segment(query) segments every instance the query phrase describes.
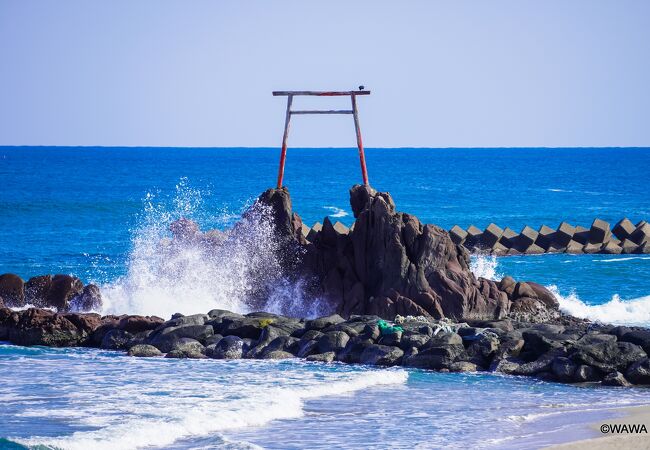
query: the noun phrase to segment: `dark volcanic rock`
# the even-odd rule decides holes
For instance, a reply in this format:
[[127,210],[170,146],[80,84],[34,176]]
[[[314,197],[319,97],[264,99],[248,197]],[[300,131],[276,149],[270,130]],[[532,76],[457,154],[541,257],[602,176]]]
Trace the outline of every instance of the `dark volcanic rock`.
[[25,284],[25,303],[39,307],[46,307],[46,298],[50,290],[52,282],[52,275],[44,275],[30,278]]
[[341,331],[333,331],[324,334],[323,336],[318,339],[318,349],[319,353],[337,352],[343,349],[347,344],[350,338],[347,334]]
[[175,342],[170,352],[165,355],[166,358],[179,358],[202,359],[206,358],[205,351],[205,347],[199,342],[190,338],[181,338]]
[[133,338],[132,334],[126,331],[118,329],[113,329],[106,333],[103,338],[100,347],[104,349],[111,349],[116,350],[127,349],[129,346],[129,344]]
[[70,307],[70,300],[83,292],[83,283],[78,278],[68,275],[55,275],[52,279],[51,284],[44,301],[44,306],[54,307],[59,311],[67,311]]
[[13,312],[6,309],[0,311],[0,335],[12,342],[19,345],[42,345],[56,347],[78,346],[84,343],[88,338],[90,333],[74,324],[74,315],[67,316],[54,313],[48,310],[31,308],[25,311]]
[[102,296],[99,287],[93,284],[89,284],[83,287],[82,292],[73,297],[70,301],[69,309],[73,311],[85,312],[88,311],[97,311],[101,309],[102,305]]
[[629,342],[638,345],[642,347],[646,353],[650,352],[650,330],[646,329],[641,329],[635,330],[625,329],[630,331],[625,331],[619,336],[619,340],[625,342]]
[[[493,281],[476,278],[469,269],[469,254],[463,246],[455,244],[446,231],[436,226],[423,224],[413,215],[397,212],[390,194],[376,191],[370,187],[357,185],[350,190],[350,202],[356,218],[355,226],[347,233],[338,233],[327,219],[313,242],[306,242],[297,228],[297,216],[292,212],[289,194],[285,188],[267,190],[258,201],[272,208],[276,223],[278,241],[292,248],[290,254],[299,256],[298,262],[291,266],[294,278],[317,279],[318,283],[310,283],[314,295],[326,299],[343,318],[356,314],[376,314],[392,320],[396,314],[438,318],[447,317],[455,319],[497,319],[506,317],[511,309],[508,294]],[[545,301],[553,306],[552,295],[542,288],[539,294],[530,289],[542,310],[546,308]]]
[[179,326],[173,326],[164,328],[153,333],[147,343],[156,347],[164,353],[171,351],[177,340],[184,338],[190,338],[199,341],[203,341],[214,334],[212,325],[181,325]]
[[612,386],[627,387],[632,385],[620,372],[615,371],[608,374],[603,378],[602,383],[603,385]]
[[650,361],[648,358],[644,358],[632,364],[625,373],[625,377],[630,381],[635,384],[650,384]]
[[244,349],[244,341],[240,338],[236,336],[226,336],[217,343],[212,354],[212,358],[221,359],[240,359],[243,357]]
[[404,353],[400,348],[386,345],[378,345],[370,345],[364,349],[360,356],[360,361],[362,364],[379,365],[391,366],[399,364]]
[[335,353],[333,352],[327,352],[329,353],[314,354],[306,357],[306,361],[319,362],[330,363],[334,361],[335,357]]
[[604,372],[620,371],[624,371],[633,363],[646,357],[647,355],[640,346],[626,342],[601,342],[596,344],[579,347],[570,357],[575,363],[590,365]]
[[226,336],[230,335],[237,336],[241,338],[250,338],[256,340],[260,338],[263,329],[269,320],[265,318],[247,317],[238,318],[224,317],[220,325],[216,326],[216,331],[220,334]]
[[306,321],[305,326],[306,330],[321,330],[330,326],[338,324],[345,321],[339,314],[335,314],[328,316],[322,317],[315,319]]
[[156,347],[149,345],[144,344],[140,344],[134,346],[129,349],[128,354],[129,356],[142,357],[151,357],[162,356],[162,352],[159,351]]
[[0,276],[0,298],[2,298],[4,304],[8,307],[19,307],[25,304],[24,282],[20,277],[14,274],[4,274]]

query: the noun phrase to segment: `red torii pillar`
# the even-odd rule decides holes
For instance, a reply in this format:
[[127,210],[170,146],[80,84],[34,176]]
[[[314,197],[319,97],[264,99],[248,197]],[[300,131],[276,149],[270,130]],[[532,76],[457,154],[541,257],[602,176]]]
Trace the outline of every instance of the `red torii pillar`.
[[[288,135],[291,116],[295,114],[351,114],[353,115],[363,181],[364,185],[369,185],[363,145],[358,115],[356,96],[361,95],[369,95],[371,91],[365,90],[360,90],[356,91],[272,91],[273,96],[287,96],[287,104],[285,122],[277,184],[277,188],[281,188],[283,180],[286,157]],[[351,96],[351,110],[292,110],[291,108],[294,96]]]

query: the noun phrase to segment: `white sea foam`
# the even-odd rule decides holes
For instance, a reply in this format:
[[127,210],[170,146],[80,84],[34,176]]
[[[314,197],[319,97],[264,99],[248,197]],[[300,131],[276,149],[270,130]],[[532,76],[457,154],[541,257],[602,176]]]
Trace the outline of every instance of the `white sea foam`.
[[[165,447],[180,439],[213,436],[217,433],[238,428],[262,426],[274,420],[298,418],[304,414],[303,404],[305,400],[348,393],[381,385],[402,384],[407,381],[408,373],[404,370],[380,370],[315,374],[297,369],[278,371],[277,363],[255,364],[262,367],[241,367],[237,374],[243,373],[250,378],[250,384],[238,381],[229,386],[224,377],[214,381],[215,390],[209,390],[211,381],[203,377],[187,383],[190,387],[184,392],[181,386],[163,385],[159,389],[171,389],[175,391],[172,398],[165,396],[157,398],[145,395],[136,388],[126,388],[128,397],[117,392],[109,395],[105,405],[97,405],[92,414],[108,420],[96,421],[92,424],[101,428],[89,431],[78,431],[69,436],[53,438],[47,437],[35,437],[17,441],[27,445],[45,445],[62,449],[136,449],[146,447]],[[36,409],[26,416],[32,417],[48,414],[45,409]],[[81,393],[79,401],[83,402],[92,391]],[[81,422],[90,426],[82,416]]]
[[623,257],[607,259],[594,259],[591,261],[596,262],[601,262],[605,263],[616,262],[621,262],[633,260],[650,260],[650,256],[634,256],[632,257]]
[[[290,315],[312,316],[330,312],[316,299],[305,299],[300,285],[288,283],[282,276],[278,244],[274,238],[271,215],[261,207],[253,210],[244,219],[238,214],[237,230],[227,234],[223,244],[216,246],[207,246],[197,242],[181,243],[169,240],[169,226],[171,222],[182,217],[195,218],[200,221],[203,205],[203,194],[189,187],[186,180],[181,180],[171,201],[149,193],[144,201],[144,211],[140,225],[133,233],[132,246],[127,263],[127,274],[116,281],[101,286],[104,302],[102,313],[156,315],[166,318],[177,311],[186,314],[204,312],[217,308],[243,313],[258,309]],[[267,289],[268,304],[251,304],[249,299],[262,288]],[[219,216],[210,218],[211,223],[232,223],[233,214],[223,210]]]
[[[596,305],[591,305],[582,301],[574,291],[564,296],[555,285],[546,286],[557,298],[562,311],[574,316],[602,322],[624,325],[635,325],[650,326],[650,296],[643,296],[623,301],[617,293],[605,303]],[[503,277],[499,270],[498,258],[494,256],[479,255],[472,257],[470,268],[475,276],[497,281]],[[593,261],[600,262],[611,262],[635,259],[650,259],[650,257],[630,257],[626,258],[599,259]]]
[[560,309],[565,312],[574,316],[602,322],[623,325],[629,325],[650,326],[650,296],[644,296],[628,300],[622,300],[616,293],[611,299],[605,303],[597,305],[590,305],[585,303],[574,293],[565,296],[560,294],[556,286],[547,286],[560,302]]
[[341,217],[345,217],[349,215],[350,214],[346,211],[342,209],[335,206],[324,206],[324,208],[332,212],[332,214],[330,214],[330,217],[338,218]]
[[470,269],[477,278],[480,277],[491,280],[500,280],[503,276],[497,272],[498,260],[496,256],[480,255],[472,256],[470,264]]

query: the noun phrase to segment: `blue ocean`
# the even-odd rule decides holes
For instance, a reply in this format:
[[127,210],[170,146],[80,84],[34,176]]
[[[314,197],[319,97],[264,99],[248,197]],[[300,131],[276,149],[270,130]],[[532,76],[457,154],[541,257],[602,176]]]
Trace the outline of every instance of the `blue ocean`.
[[[650,396],[645,389],[586,388],[490,374],[440,374],[400,368],[387,370],[296,361],[199,361],[127,358],[120,353],[88,349],[44,349],[0,345],[0,448],[184,448],[535,448],[563,440],[594,436],[587,424],[622,406],[650,403]],[[223,261],[206,261],[189,253],[174,261],[162,260],[155,245],[168,236],[168,223],[180,217],[192,218],[204,229],[229,227],[262,191],[275,185],[279,152],[277,148],[126,148],[0,147],[0,273],[13,272],[24,278],[49,273],[69,273],[101,286],[105,301],[104,313],[187,314],[218,308],[246,310],[236,296],[247,284],[238,275],[250,261],[264,262],[259,254],[242,251]],[[524,227],[556,226],[563,221],[588,227],[596,217],[613,224],[625,216],[634,222],[650,219],[650,200],[647,193],[650,148],[520,148],[462,149],[366,149],[370,185],[392,194],[398,208],[449,230],[453,225],[486,227],[489,223],[518,230]],[[546,284],[556,295],[563,310],[577,316],[609,322],[650,326],[650,255],[553,255],[472,258],[472,269],[477,275],[497,279],[505,275]],[[309,226],[327,216],[348,225],[353,221],[347,190],[361,179],[356,149],[289,149],[285,177],[295,209]]]

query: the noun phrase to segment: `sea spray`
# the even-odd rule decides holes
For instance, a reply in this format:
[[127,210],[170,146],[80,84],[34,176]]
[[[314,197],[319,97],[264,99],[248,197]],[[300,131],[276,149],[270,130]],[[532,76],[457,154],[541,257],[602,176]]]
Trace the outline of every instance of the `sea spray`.
[[574,291],[565,296],[561,294],[555,285],[547,286],[559,301],[561,311],[574,316],[588,319],[594,321],[619,325],[623,325],[650,326],[650,296],[645,296],[633,299],[623,300],[616,294],[608,301],[604,303],[596,305],[591,305],[582,301]]
[[[259,309],[294,316],[313,316],[329,312],[318,299],[307,298],[303,290],[303,282],[290,282],[284,278],[279,258],[279,246],[275,238],[272,216],[266,207],[256,204],[248,208],[245,216],[225,211],[218,217],[202,217],[202,207],[206,193],[190,187],[186,179],[182,179],[172,200],[147,193],[140,223],[133,233],[131,250],[127,260],[127,274],[116,281],[102,286],[104,301],[103,313],[157,315],[166,318],[177,311],[185,314],[204,313],[215,308],[244,313]],[[170,223],[182,217],[224,226],[232,225],[233,217],[238,217],[235,227],[206,234],[203,239],[171,240],[169,229]]]
[[497,272],[498,261],[496,256],[490,255],[476,255],[471,257],[470,268],[474,276],[496,281],[500,280],[503,276]]

